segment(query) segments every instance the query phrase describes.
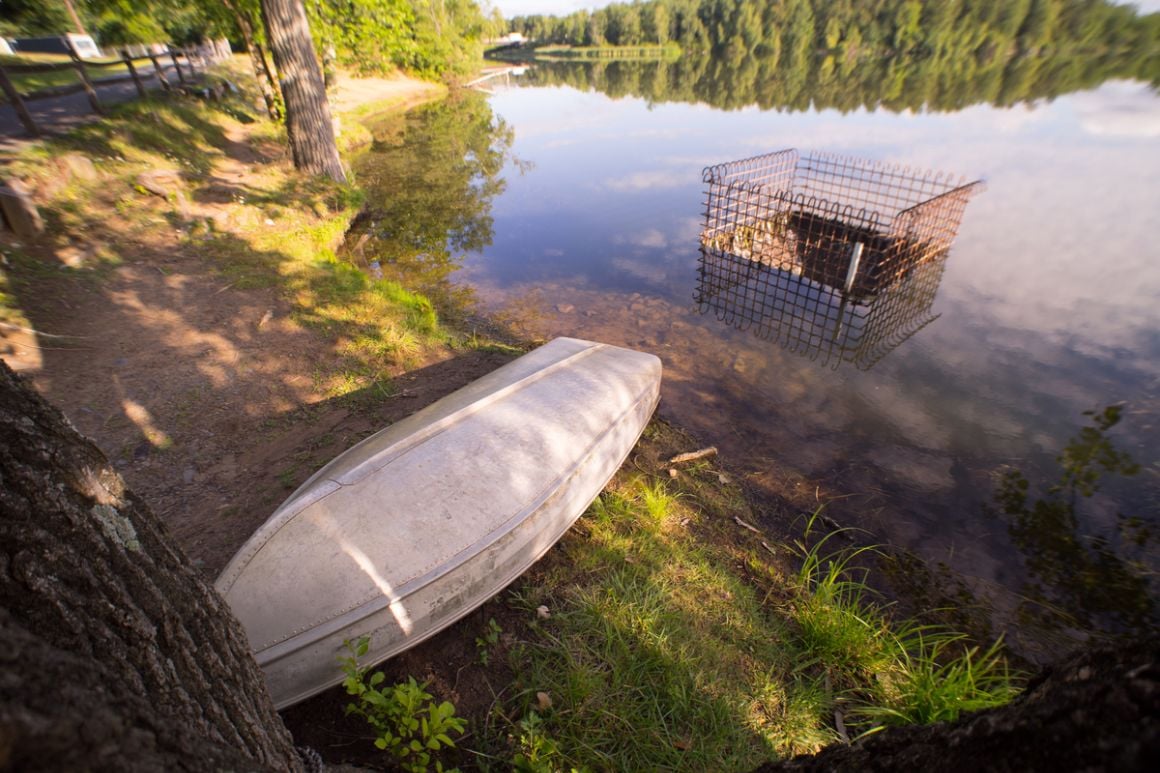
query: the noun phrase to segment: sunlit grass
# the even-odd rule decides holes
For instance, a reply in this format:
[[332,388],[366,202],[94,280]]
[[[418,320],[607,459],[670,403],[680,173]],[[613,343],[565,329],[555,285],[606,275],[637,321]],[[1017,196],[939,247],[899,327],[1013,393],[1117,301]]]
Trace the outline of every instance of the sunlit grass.
[[[664,480],[639,473],[607,490],[589,509],[543,580],[521,590],[516,602],[531,615],[542,604],[552,615],[533,624],[533,635],[514,654],[512,664],[523,697],[508,731],[526,757],[537,750],[550,756],[552,769],[700,769],[747,770],[770,758],[814,751],[841,738],[835,716],[848,715],[853,731],[870,731],[883,724],[936,721],[1009,700],[1018,690],[997,643],[985,652],[961,650],[962,636],[939,629],[892,621],[885,606],[876,603],[855,563],[865,550],[836,546],[832,537],[798,544],[800,570],[782,577],[756,554],[739,555],[736,541],[717,541],[710,532],[695,528],[701,514],[694,500],[674,494]],[[533,705],[532,696],[547,691],[554,704],[546,711]]]
[[796,625],[799,641],[818,666],[840,683],[853,682],[879,673],[888,667],[891,660],[889,628],[885,616],[869,597],[863,572],[853,568],[853,561],[872,548],[833,548],[834,541],[842,538],[842,531],[831,532],[808,548],[805,543],[814,523],[812,518],[806,527],[806,536],[794,546],[802,563],[795,579],[798,595],[788,614]]
[[[344,366],[317,384],[324,395],[339,396],[377,383],[387,383],[402,370],[420,364],[433,348],[458,340],[442,326],[432,301],[394,282],[376,279],[336,255],[348,229],[363,205],[363,193],[354,187],[295,173],[286,156],[247,163],[245,178],[236,179],[237,163],[224,176],[220,168],[238,157],[240,132],[254,150],[267,142],[266,154],[277,157],[281,130],[245,99],[233,98],[212,104],[169,96],[156,96],[114,108],[109,117],[27,151],[13,168],[31,181],[42,178],[58,192],[44,210],[60,240],[170,244],[175,235],[183,250],[200,256],[223,277],[223,290],[273,289],[292,303],[291,319],[331,337]],[[77,151],[95,160],[102,177],[97,182],[73,181],[63,187],[53,181],[55,155]],[[185,204],[175,196],[167,201],[144,191],[135,181],[138,173],[156,169],[178,169]],[[252,91],[252,76],[233,65],[227,76]],[[198,215],[200,201],[213,202],[212,218]]]
[[587,538],[568,540],[566,565],[544,587],[565,588],[561,597],[548,599],[547,592],[526,594],[522,602],[531,608],[543,603],[555,610],[516,665],[529,689],[548,691],[558,703],[542,719],[541,730],[550,735],[564,765],[599,769],[738,768],[755,765],[777,753],[812,750],[831,736],[819,728],[821,716],[802,719],[816,704],[789,676],[792,665],[784,650],[789,629],[766,613],[756,592],[727,569],[711,549],[700,546],[682,524],[690,513],[662,482],[641,477],[598,498],[581,524]]

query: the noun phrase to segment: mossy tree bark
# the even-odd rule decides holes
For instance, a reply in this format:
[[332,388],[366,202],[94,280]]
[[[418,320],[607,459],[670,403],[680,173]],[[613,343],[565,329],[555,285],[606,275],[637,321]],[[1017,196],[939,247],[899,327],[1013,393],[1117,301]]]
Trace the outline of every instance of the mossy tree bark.
[[72,428],[64,418],[0,361],[0,770],[302,770],[290,737],[273,708],[242,631],[223,600],[173,545],[161,521],[130,491],[100,451]]
[[320,66],[314,52],[307,17],[301,0],[261,0],[262,14],[267,32],[267,37],[280,76],[289,138],[295,165],[299,169],[314,174],[325,175],[340,182],[346,180],[337,149],[332,120]]

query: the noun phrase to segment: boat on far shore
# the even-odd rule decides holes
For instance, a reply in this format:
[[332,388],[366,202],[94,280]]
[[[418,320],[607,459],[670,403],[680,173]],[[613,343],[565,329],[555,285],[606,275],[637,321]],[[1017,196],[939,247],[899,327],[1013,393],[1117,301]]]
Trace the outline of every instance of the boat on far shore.
[[662,363],[651,354],[571,338],[558,338],[368,438],[331,461],[292,494],[238,551],[215,584],[243,625],[276,707],[281,710],[343,681],[339,662],[347,642],[369,637],[364,664],[378,663],[436,634],[488,600],[522,574],[557,541],[593,501],[633,448],[658,403]]

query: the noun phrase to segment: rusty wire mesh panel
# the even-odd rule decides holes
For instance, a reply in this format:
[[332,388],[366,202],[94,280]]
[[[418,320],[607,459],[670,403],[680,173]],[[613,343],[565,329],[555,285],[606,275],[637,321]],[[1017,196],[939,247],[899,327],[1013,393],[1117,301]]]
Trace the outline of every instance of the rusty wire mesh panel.
[[716,249],[702,248],[695,299],[702,313],[714,313],[718,319],[741,330],[750,330],[759,338],[775,341],[787,349],[835,368],[846,362],[866,371],[912,335],[938,317],[930,312],[945,267],[945,256],[928,261],[872,298],[855,301],[843,292],[790,271],[771,266]]
[[705,168],[703,178],[707,185],[705,221],[700,240],[703,247],[791,273],[844,292],[855,304],[905,279],[917,266],[944,258],[954,238],[969,198],[983,186],[942,172],[918,170],[824,153],[803,154],[793,149]]

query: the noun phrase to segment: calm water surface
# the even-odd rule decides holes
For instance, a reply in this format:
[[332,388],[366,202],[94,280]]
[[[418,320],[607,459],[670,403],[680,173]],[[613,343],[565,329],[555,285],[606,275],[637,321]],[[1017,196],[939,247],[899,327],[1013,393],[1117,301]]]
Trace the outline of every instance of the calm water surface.
[[[1029,577],[1002,518],[987,509],[1002,469],[1020,468],[1037,487],[1059,479],[1053,459],[1086,420],[1081,412],[1124,401],[1125,418],[1110,435],[1144,467],[1127,489],[1107,488],[1084,513],[1078,531],[1116,541],[1116,508],[1159,521],[1160,430],[1160,100],[1147,85],[1122,80],[1054,99],[1006,108],[979,105],[956,112],[718,110],[702,104],[666,104],[557,86],[519,86],[519,79],[491,95],[492,134],[460,152],[475,175],[464,189],[476,210],[474,241],[446,248],[441,278],[473,294],[482,308],[538,336],[573,335],[655,352],[666,365],[662,412],[722,449],[758,485],[789,496],[802,511],[820,498],[837,521],[866,527],[878,541],[912,549],[928,559],[947,562],[1001,607],[1013,607]],[[969,204],[932,309],[937,318],[867,370],[794,353],[700,312],[695,303],[705,166],[789,147],[825,151],[982,178],[988,187]],[[395,126],[372,154],[404,153],[430,133],[420,115],[409,133]],[[1131,555],[1150,561],[1148,547]]]

